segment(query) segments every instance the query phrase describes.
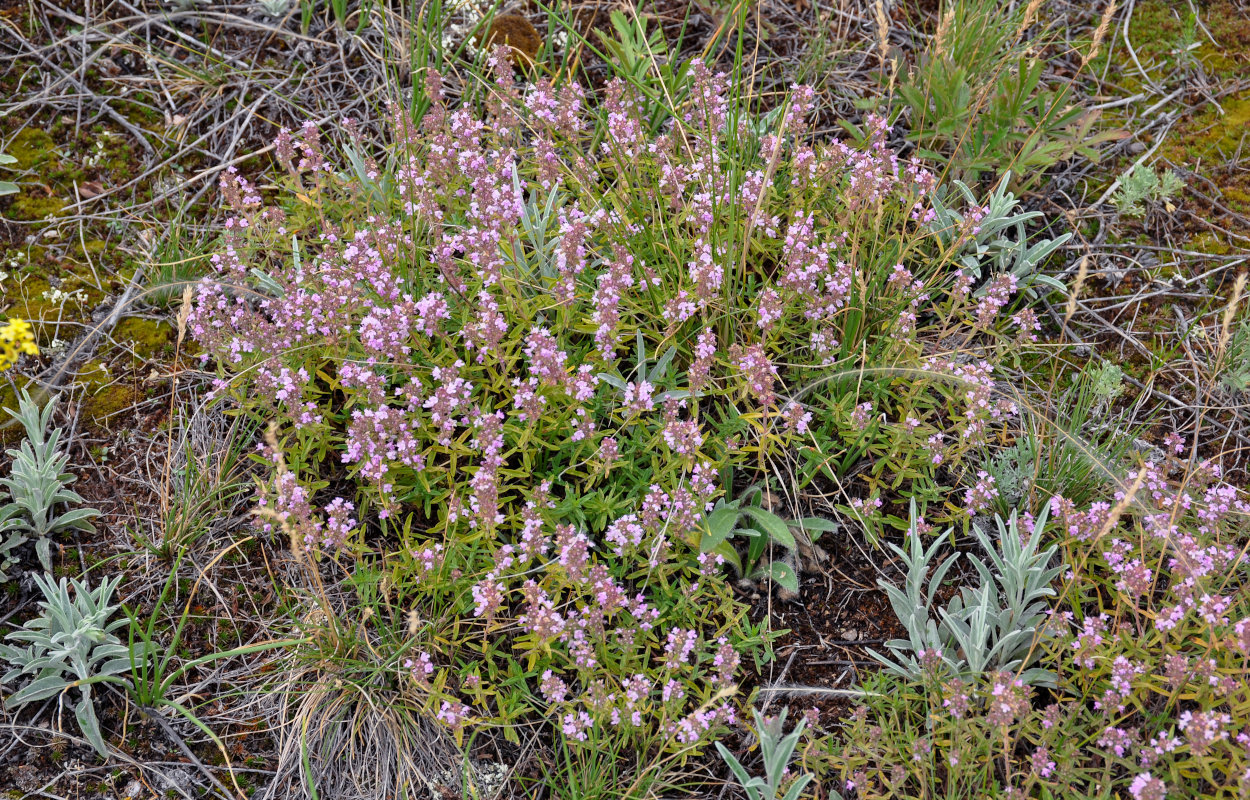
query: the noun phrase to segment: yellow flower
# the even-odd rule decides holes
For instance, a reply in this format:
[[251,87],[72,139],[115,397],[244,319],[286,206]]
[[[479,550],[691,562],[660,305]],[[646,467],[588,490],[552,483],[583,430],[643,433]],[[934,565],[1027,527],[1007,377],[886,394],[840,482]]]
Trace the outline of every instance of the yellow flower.
[[0,371],[4,371],[13,366],[22,354],[39,355],[33,330],[27,321],[15,318],[8,320],[7,324],[0,326]]

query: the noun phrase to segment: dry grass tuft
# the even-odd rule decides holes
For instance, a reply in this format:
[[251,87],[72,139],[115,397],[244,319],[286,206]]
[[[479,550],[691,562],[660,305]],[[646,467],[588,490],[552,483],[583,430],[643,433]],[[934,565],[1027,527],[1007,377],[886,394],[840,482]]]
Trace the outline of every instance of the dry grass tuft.
[[278,762],[275,776],[262,797],[277,800],[311,800],[315,796],[340,800],[359,800],[460,797],[460,782],[458,767],[464,758],[439,723],[425,718],[400,691],[385,686],[381,673],[366,681],[319,667],[295,670],[276,694],[278,700],[273,727],[278,741]]

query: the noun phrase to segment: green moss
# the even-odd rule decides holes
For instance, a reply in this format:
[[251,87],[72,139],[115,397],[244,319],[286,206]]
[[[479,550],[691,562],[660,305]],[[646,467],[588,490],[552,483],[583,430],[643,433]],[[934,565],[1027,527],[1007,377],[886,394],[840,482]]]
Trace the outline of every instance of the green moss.
[[43,165],[57,157],[54,140],[46,131],[33,127],[27,127],[17,134],[8,145],[7,153],[17,159],[17,167],[24,169],[33,169]]
[[[95,159],[95,170],[108,173],[117,178],[127,178],[134,177],[134,168],[138,161],[135,157],[134,149],[128,138],[107,130],[101,127],[95,133],[95,139],[100,145],[92,155]],[[139,127],[143,127],[143,121],[133,120]],[[155,118],[159,122],[161,118],[158,113]]]
[[133,405],[136,399],[136,394],[130,387],[117,384],[102,389],[84,400],[82,410],[86,419],[95,425],[107,427],[116,416]]
[[1244,137],[1250,140],[1250,92],[1241,92],[1222,101],[1224,115],[1213,107],[1184,125],[1170,144],[1165,146],[1169,156],[1178,161],[1222,162],[1237,149]]
[[7,152],[17,160],[16,169],[29,170],[43,185],[29,186],[18,194],[12,196],[4,215],[15,220],[35,221],[59,214],[66,203],[45,187],[55,180],[60,160],[55,141],[49,133],[39,128],[27,127],[16,134],[7,146]]
[[108,243],[102,240],[96,239],[92,239],[87,241],[75,240],[73,244],[76,253],[83,256],[97,257],[105,252],[108,247]]
[[[47,280],[35,278],[27,278],[5,299],[12,301],[5,310],[6,316],[19,318],[35,322],[57,320],[60,305],[47,300],[43,295],[51,290],[51,285]],[[36,326],[41,346],[50,343],[50,338],[46,342],[43,337],[44,332]]]
[[1244,8],[1239,8],[1229,0],[1221,0],[1212,4],[1204,18],[1213,38],[1218,42],[1222,51],[1221,58],[1229,62],[1230,66],[1242,74],[1250,72],[1250,17],[1245,12]]
[[1221,100],[1224,113],[1213,107],[1176,128],[1169,142],[1161,148],[1161,155],[1173,162],[1201,172],[1218,186],[1223,204],[1233,212],[1244,215],[1250,213],[1250,174],[1227,166],[1228,158],[1240,148],[1250,147],[1250,91],[1244,91]]
[[31,191],[24,191],[14,196],[6,215],[15,220],[37,221],[56,216],[65,206],[65,201],[53,196],[38,197]]
[[119,321],[113,333],[113,337],[118,343],[131,345],[138,356],[144,359],[151,359],[172,354],[175,332],[173,327],[168,322],[137,317],[126,317]]
[[138,398],[138,394],[130,385],[114,382],[107,366],[99,360],[91,360],[84,365],[78,374],[76,381],[82,391],[81,412],[87,421],[96,425],[107,426],[114,417],[133,405]]
[[[1201,20],[1211,38],[1192,20],[1188,6],[1165,0],[1145,0],[1135,5],[1129,35],[1137,59],[1150,74],[1157,77],[1200,66],[1207,76],[1218,81],[1250,77],[1250,19],[1234,0],[1213,0],[1200,8]],[[1089,65],[1089,74],[1102,76],[1109,68],[1121,97],[1136,94],[1146,89],[1141,73],[1133,62],[1119,30],[1114,29],[1105,41],[1100,54]],[[1108,120],[1122,119],[1121,115],[1114,111],[1107,115]]]
[[1231,184],[1227,183],[1221,188],[1225,202],[1232,211],[1245,215],[1250,212],[1250,182],[1242,178],[1236,183]]
[[1225,255],[1231,252],[1230,246],[1219,238],[1215,233],[1208,231],[1199,234],[1192,239],[1187,245],[1187,249],[1207,254],[1216,255]]
[[60,291],[68,295],[75,294],[75,300],[50,299],[54,286],[45,278],[29,276],[23,278],[16,289],[7,293],[5,301],[10,301],[7,306],[0,305],[0,309],[6,316],[16,317],[43,324],[35,326],[40,347],[50,344],[56,332],[55,325],[58,321],[71,321],[86,322],[90,309],[95,307],[103,298],[103,293],[90,284],[88,280],[71,272],[61,283]]
[[[1246,47],[1250,45],[1250,22],[1231,0],[1216,0],[1201,11],[1202,20],[1214,40],[1214,45],[1191,19],[1189,8],[1164,0],[1149,0],[1136,6],[1133,14],[1130,36],[1133,48],[1143,65],[1160,64],[1170,70],[1184,66],[1187,60],[1196,60],[1210,76],[1218,78],[1234,77],[1245,72],[1250,63],[1245,57]],[[1130,58],[1121,41],[1116,56],[1118,63],[1127,63]]]
[[143,93],[138,93],[129,100],[121,100],[117,104],[122,114],[139,127],[160,125],[163,121],[162,115],[153,107],[155,103],[144,104],[146,98],[151,98]]

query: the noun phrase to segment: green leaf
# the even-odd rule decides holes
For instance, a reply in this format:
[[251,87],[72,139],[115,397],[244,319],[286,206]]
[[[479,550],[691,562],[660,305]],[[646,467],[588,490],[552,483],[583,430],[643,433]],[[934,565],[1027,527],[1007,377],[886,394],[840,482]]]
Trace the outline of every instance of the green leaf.
[[599,372],[596,376],[598,380],[606,383],[619,390],[625,390],[626,383],[621,377],[607,373]]
[[805,517],[789,523],[791,528],[795,528],[805,532],[811,541],[816,541],[822,533],[835,533],[840,529],[840,525],[834,521],[819,517]]
[[796,542],[785,521],[774,514],[756,506],[748,506],[742,511],[751,516],[763,531],[772,540],[791,550],[795,549]]
[[706,517],[708,530],[701,539],[700,546],[701,552],[710,552],[721,543],[726,541],[733,532],[735,524],[741,512],[737,508],[725,507],[714,511]]
[[51,544],[51,540],[42,536],[36,540],[35,548],[37,556],[43,569],[48,572],[52,572],[52,563],[50,550]]
[[100,732],[99,723],[89,696],[85,696],[75,707],[75,716],[83,733],[101,757],[107,758],[108,750]]
[[773,561],[762,572],[761,577],[765,577],[788,591],[796,593],[800,591],[797,576],[790,565],[781,561]]
[[670,346],[659,356],[654,366],[647,377],[648,381],[653,384],[658,384],[663,377],[672,361],[676,353],[676,349]]
[[10,696],[5,702],[5,708],[14,708],[32,702],[43,700],[56,695],[72,686],[63,676],[58,674],[39,678],[35,680]]
[[769,538],[765,533],[749,528],[739,528],[735,531],[735,535],[741,535],[749,539],[745,564],[748,571],[753,571],[767,549]]
[[56,523],[56,528],[73,528],[78,530],[93,531],[95,527],[90,524],[89,520],[93,519],[100,516],[100,512],[95,509],[88,508],[84,509],[76,509],[68,511],[57,518]]
[[737,758],[720,742],[716,742],[715,745],[721,756],[740,783],[744,785],[750,782],[751,778]]

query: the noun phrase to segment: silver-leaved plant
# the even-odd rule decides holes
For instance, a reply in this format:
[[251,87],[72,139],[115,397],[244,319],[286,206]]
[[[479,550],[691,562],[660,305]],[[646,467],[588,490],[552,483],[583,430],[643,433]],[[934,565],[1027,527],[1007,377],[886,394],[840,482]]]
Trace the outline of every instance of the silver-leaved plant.
[[[65,577],[55,584],[50,576],[35,575],[35,580],[45,597],[40,603],[41,613],[7,636],[6,640],[21,643],[17,645],[0,645],[0,657],[12,667],[0,679],[0,684],[9,685],[26,676],[29,680],[5,700],[5,707],[10,709],[56,697],[61,704],[72,710],[84,735],[102,756],[108,755],[92,700],[92,685],[103,681],[124,682],[118,676],[132,668],[130,649],[112,632],[130,622],[125,616],[109,621],[118,606],[110,602],[120,578],[106,579],[94,590],[79,580],[72,581],[73,595]],[[76,689],[77,701],[70,695]]]
[[916,511],[913,503],[906,550],[896,545],[889,545],[906,563],[906,579],[901,588],[884,581],[877,582],[889,595],[893,609],[909,637],[885,642],[894,659],[872,650],[867,651],[889,671],[907,679],[919,679],[925,671],[920,655],[940,660],[953,675],[972,678],[993,671],[1017,671],[1026,684],[1052,686],[1056,676],[1044,669],[1029,668],[1039,654],[1049,598],[1056,594],[1050,584],[1065,568],[1063,564],[1048,566],[1056,559],[1057,547],[1040,550],[1041,538],[1048,516],[1049,505],[1036,518],[1031,535],[1023,538],[1014,512],[1006,524],[998,518],[998,546],[977,526],[972,531],[988,557],[988,564],[974,554],[967,555],[980,577],[978,587],[964,587],[944,609],[932,609],[938,588],[962,554],[955,553],[947,557],[930,575],[930,567],[945,537],[939,535],[926,550],[916,529]]
[[977,207],[977,200],[971,189],[959,180],[950,181],[956,190],[946,197],[935,197],[933,201],[934,216],[930,223],[930,228],[945,248],[958,246],[957,261],[964,273],[975,279],[1009,272],[1016,277],[1021,288],[1029,294],[1035,293],[1034,284],[1046,286],[1040,293],[1045,294],[1052,290],[1065,291],[1064,283],[1040,271],[1046,259],[1073,237],[1069,232],[1054,238],[1034,238],[1032,245],[1025,224],[1043,215],[1037,211],[1016,211],[1020,201],[1007,188],[1012,174],[1007,172],[984,204],[985,216],[974,223],[955,206]]
[[51,535],[68,530],[91,531],[93,527],[90,521],[100,515],[96,509],[71,509],[62,511],[63,507],[82,504],[83,498],[67,487],[77,479],[65,470],[69,457],[58,449],[62,431],[58,427],[47,433],[56,401],[55,397],[42,409],[24,390],[20,396],[18,410],[4,409],[24,427],[26,438],[19,449],[10,449],[6,452],[12,459],[11,476],[0,480],[0,484],[8,490],[11,500],[0,507],[0,580],[4,580],[4,566],[13,564],[12,551],[33,535],[37,555],[44,569],[51,572]]

